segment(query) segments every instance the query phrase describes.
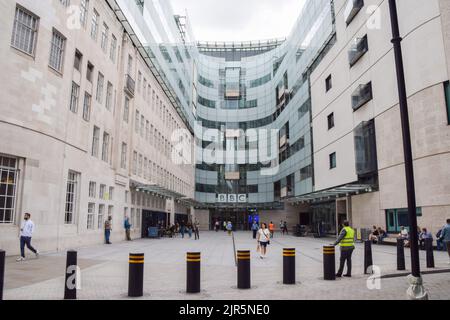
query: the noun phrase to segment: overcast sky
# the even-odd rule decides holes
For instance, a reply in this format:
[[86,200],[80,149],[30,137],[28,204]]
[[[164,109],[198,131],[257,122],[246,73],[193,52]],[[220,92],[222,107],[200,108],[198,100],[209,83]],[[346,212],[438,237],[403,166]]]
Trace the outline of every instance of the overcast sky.
[[197,41],[239,41],[258,40],[287,37],[292,29],[300,13],[305,0],[170,0],[175,14],[183,15],[186,9],[190,18],[195,37]]

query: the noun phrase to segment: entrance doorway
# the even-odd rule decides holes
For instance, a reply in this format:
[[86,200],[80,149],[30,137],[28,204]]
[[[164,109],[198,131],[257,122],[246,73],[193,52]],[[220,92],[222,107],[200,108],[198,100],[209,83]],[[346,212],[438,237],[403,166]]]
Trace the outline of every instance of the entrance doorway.
[[142,215],[142,237],[145,238],[148,236],[148,228],[151,227],[166,228],[167,226],[167,214],[168,213],[143,210]]
[[247,231],[251,229],[251,226],[255,220],[259,223],[259,214],[256,212],[249,212],[246,210],[238,210],[214,209],[210,209],[210,230],[214,230],[215,222],[219,221],[221,229],[223,230],[223,222],[231,222],[233,226],[233,231]]

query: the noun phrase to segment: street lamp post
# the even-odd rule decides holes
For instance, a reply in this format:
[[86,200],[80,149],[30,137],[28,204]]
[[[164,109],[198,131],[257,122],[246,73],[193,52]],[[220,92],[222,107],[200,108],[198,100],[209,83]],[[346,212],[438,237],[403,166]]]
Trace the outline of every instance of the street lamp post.
[[428,295],[423,286],[420,267],[417,227],[417,213],[415,191],[414,174],[409,117],[408,108],[402,51],[401,43],[402,39],[400,36],[396,0],[389,0],[389,4],[392,32],[393,37],[392,41],[394,48],[395,61],[399,96],[399,102],[402,128],[404,157],[405,163],[406,185],[410,234],[411,264],[412,273],[408,278],[410,285],[407,292],[408,296],[412,299],[428,299]]

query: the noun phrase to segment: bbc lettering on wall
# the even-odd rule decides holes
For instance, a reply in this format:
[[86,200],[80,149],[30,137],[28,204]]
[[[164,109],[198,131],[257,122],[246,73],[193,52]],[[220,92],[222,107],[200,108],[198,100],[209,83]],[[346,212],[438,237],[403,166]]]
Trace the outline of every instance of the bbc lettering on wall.
[[217,202],[220,203],[246,203],[247,201],[247,195],[245,194],[218,194],[217,197]]

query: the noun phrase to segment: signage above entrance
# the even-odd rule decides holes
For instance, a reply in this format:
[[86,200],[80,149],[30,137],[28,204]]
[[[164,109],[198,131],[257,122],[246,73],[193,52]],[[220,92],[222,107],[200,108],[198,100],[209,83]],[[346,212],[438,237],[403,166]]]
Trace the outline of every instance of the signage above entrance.
[[217,202],[220,203],[246,203],[247,201],[247,195],[245,194],[218,194],[217,197]]

